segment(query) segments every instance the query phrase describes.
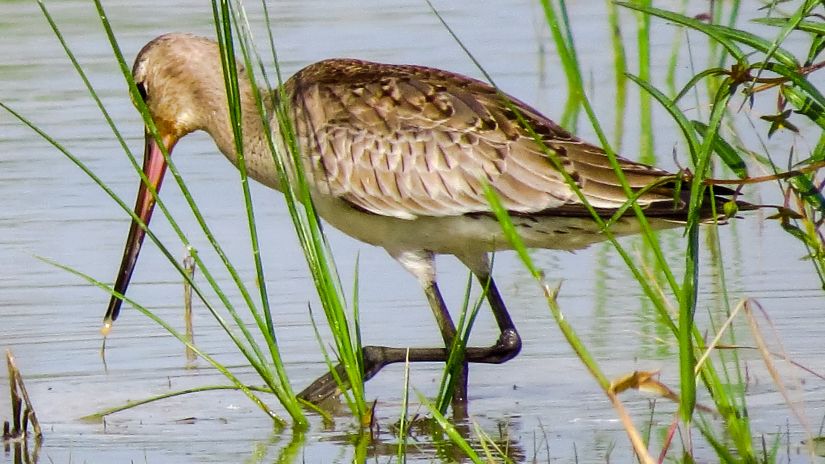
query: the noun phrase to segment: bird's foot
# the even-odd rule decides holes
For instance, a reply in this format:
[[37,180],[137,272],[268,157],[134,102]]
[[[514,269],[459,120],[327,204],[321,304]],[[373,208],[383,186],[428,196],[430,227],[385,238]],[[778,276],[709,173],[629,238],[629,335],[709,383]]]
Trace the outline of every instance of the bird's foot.
[[[313,404],[318,405],[341,394],[351,387],[344,365],[339,363],[332,371],[328,372],[317,379],[297,395],[298,398]],[[362,350],[363,356],[363,376],[362,381],[366,382],[385,366],[390,363],[403,361],[404,357],[398,357],[404,350],[397,348],[392,348],[381,346],[364,346]],[[336,378],[336,377],[340,380],[340,385]]]
[[[318,405],[330,399],[338,396],[344,391],[336,380],[335,375],[330,371],[318,378],[298,394],[297,398],[308,402],[315,405]],[[349,387],[348,380],[344,368],[342,364],[338,364],[334,369],[338,377],[341,381],[345,389]]]

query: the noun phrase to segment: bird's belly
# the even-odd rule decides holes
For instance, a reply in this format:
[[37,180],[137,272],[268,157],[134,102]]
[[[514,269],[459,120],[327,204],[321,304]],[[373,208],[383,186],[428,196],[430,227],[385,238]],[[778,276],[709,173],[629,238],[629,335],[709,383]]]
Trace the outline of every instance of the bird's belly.
[[[441,217],[419,217],[411,220],[378,215],[353,208],[347,202],[328,198],[315,201],[319,214],[329,223],[346,234],[361,241],[381,247],[391,251],[425,250],[440,254],[472,255],[478,253],[512,249],[498,222],[492,214],[481,214]],[[600,231],[598,225],[590,218],[537,215],[533,216],[513,216],[512,220],[517,231],[527,247],[564,250],[576,250],[607,239],[606,235]],[[626,218],[617,222],[612,229],[613,235],[620,236],[639,232],[638,222],[632,218]],[[679,224],[659,221],[652,224],[657,229],[677,226]]]

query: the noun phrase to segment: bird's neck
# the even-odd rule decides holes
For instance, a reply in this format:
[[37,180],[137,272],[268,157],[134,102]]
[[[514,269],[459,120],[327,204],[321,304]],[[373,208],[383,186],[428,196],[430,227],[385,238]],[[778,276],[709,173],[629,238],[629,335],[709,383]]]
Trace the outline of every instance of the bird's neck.
[[[273,157],[262,116],[256,103],[251,84],[245,79],[240,79],[239,86],[241,101],[240,107],[241,111],[242,131],[241,144],[244,156],[244,162],[248,176],[265,185],[280,190],[276,166]],[[222,94],[222,98],[212,100],[215,107],[210,113],[210,117],[204,125],[203,129],[210,134],[221,152],[238,168],[240,161],[239,152],[229,114],[226,96]],[[267,120],[272,121],[272,144],[280,144],[279,132],[275,118],[270,118],[272,105],[268,93],[262,93],[262,97]]]

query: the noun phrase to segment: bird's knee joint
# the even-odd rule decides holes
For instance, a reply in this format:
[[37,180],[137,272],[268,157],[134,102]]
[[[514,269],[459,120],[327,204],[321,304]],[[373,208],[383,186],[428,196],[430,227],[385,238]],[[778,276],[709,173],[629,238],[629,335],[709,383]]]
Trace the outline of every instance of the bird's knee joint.
[[495,346],[496,350],[499,354],[498,363],[502,363],[514,358],[520,353],[522,346],[522,341],[515,329],[506,329],[501,334]]

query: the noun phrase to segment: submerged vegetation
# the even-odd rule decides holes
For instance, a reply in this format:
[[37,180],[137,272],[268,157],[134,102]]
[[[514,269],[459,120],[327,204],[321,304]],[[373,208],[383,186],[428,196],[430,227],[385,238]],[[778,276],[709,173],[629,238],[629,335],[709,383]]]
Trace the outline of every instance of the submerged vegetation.
[[[788,415],[800,424],[810,445],[821,440],[821,432],[811,428],[786,393],[786,385],[775,364],[788,358],[772,350],[770,320],[755,300],[731,301],[722,264],[725,255],[714,225],[699,229],[704,189],[727,187],[746,195],[748,185],[769,183],[780,192],[781,204],[773,205],[771,219],[803,245],[810,265],[825,289],[825,238],[822,229],[825,201],[819,169],[825,165],[825,97],[822,93],[825,41],[822,3],[810,0],[765,4],[760,18],[740,18],[740,2],[694,2],[709,10],[698,13],[688,1],[681,12],[665,11],[644,0],[607,3],[617,106],[613,135],[621,141],[628,92],[640,91],[639,119],[641,160],[653,162],[653,106],[663,107],[683,134],[677,157],[686,165],[671,181],[690,181],[691,208],[685,231],[683,262],[669,262],[657,235],[646,223],[643,210],[631,200],[611,219],[593,215],[655,312],[661,335],[678,353],[671,370],[680,372],[678,386],[661,383],[654,372],[637,371],[612,380],[564,314],[557,284],[549,283],[522,242],[492,189],[487,196],[526,270],[544,294],[548,308],[572,350],[612,405],[640,462],[684,461],[782,462],[783,436],[766,437],[753,432],[748,413],[746,366],[739,355],[743,349],[758,352],[775,385],[788,401]],[[350,284],[340,281],[321,223],[311,201],[285,99],[278,97],[283,82],[272,35],[265,46],[253,40],[242,2],[212,0],[212,6],[237,153],[243,154],[238,70],[252,82],[262,125],[277,124],[285,143],[268,138],[290,214],[334,342],[330,353],[318,328],[319,346],[355,420],[354,461],[364,462],[375,422],[364,388],[357,277]],[[182,264],[120,197],[77,156],[14,109],[0,104],[70,159],[138,223],[221,327],[260,379],[261,385],[252,385],[238,377],[238,367],[224,365],[147,308],[116,292],[110,285],[61,264],[53,263],[118,296],[156,322],[227,377],[228,385],[212,385],[127,404],[125,408],[183,393],[221,389],[239,389],[279,426],[293,425],[293,442],[284,448],[284,462],[297,459],[311,413],[329,417],[326,411],[297,398],[278,346],[278,329],[259,247],[256,218],[243,155],[238,162],[255,274],[255,286],[246,283],[209,228],[172,159],[164,152],[170,171],[198,223],[243,298],[242,305],[232,301],[159,196],[156,204],[190,254],[194,268]],[[455,374],[463,367],[459,355],[448,361],[435,402],[413,394],[407,377],[394,451],[386,453],[405,463],[409,437],[420,426],[435,444],[474,462],[509,462],[525,460],[510,449],[506,439],[492,439],[488,433],[448,414]],[[587,121],[619,171],[615,151],[592,106],[576,50],[576,36],[564,0],[540,0],[541,8],[566,77],[568,96],[561,122],[570,130]],[[643,390],[679,405],[661,434],[654,434],[651,416],[633,416],[620,397],[629,389]],[[164,147],[100,0],[94,1],[116,60],[149,133]],[[57,23],[41,0],[39,6],[142,181],[148,184],[147,178],[62,35]],[[652,25],[659,21],[677,25],[666,80],[651,71]],[[706,317],[698,303],[700,266],[719,268],[712,284],[720,290],[725,319]],[[642,253],[636,253],[611,235],[610,226],[623,214],[635,214],[643,225]],[[469,279],[452,353],[461,354],[484,296],[476,299]],[[804,142],[776,148],[770,138],[793,132]],[[411,401],[425,405],[432,422],[408,415]],[[633,42],[618,18],[634,14],[637,26]],[[705,65],[693,61],[692,49],[707,47]],[[738,215],[736,201],[718,213],[728,218]],[[709,249],[714,262],[699,262],[703,246]],[[678,78],[675,68],[690,66],[692,76]],[[289,417],[285,418],[266,393],[272,395]],[[271,72],[264,55],[271,55],[275,74]],[[97,418],[124,409],[120,407],[99,413]],[[754,107],[766,115],[753,118]],[[219,303],[206,296],[214,292]],[[630,69],[631,57],[639,67]]]

